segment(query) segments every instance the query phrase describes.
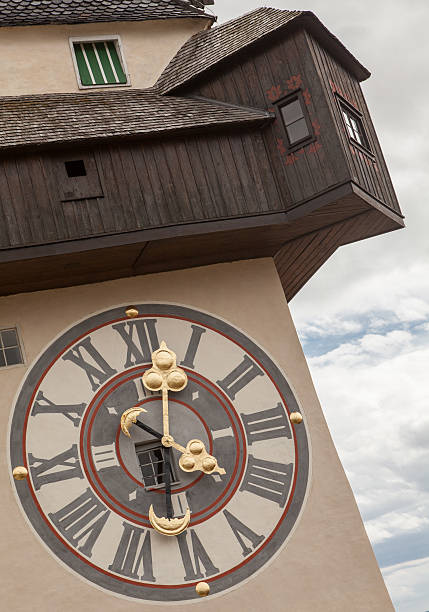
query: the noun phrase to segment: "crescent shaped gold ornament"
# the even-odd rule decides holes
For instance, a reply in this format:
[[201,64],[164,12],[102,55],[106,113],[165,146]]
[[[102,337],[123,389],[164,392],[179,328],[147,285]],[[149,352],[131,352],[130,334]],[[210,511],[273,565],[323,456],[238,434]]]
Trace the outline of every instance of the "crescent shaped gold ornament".
[[190,522],[191,514],[188,507],[183,518],[175,518],[157,517],[155,513],[152,504],[149,510],[149,520],[153,528],[162,535],[171,536],[176,536],[186,530]]
[[127,436],[130,437],[129,429],[132,424],[136,423],[137,416],[143,412],[148,412],[144,409],[139,407],[134,407],[124,411],[124,413],[122,414],[120,423],[122,432]]

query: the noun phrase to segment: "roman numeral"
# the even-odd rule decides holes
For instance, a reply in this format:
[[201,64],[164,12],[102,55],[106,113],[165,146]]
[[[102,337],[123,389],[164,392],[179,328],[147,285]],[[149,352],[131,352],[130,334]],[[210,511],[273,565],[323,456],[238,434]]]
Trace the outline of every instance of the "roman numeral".
[[192,333],[184,359],[180,363],[180,365],[190,368],[194,369],[194,362],[195,358],[200,342],[202,334],[206,331],[205,329],[196,325],[191,325]]
[[[79,461],[77,444],[73,444],[71,448],[50,459],[44,459],[35,457],[32,453],[29,453],[28,458],[30,466],[30,470],[34,486],[36,490],[49,483],[56,482],[73,478],[83,478],[83,476]],[[61,468],[56,470],[53,468]]]
[[263,535],[259,535],[254,532],[248,527],[234,516],[227,510],[225,509],[223,513],[227,521],[238,541],[242,549],[244,557],[251,553],[252,549],[247,546],[241,536],[243,536],[251,542],[253,549],[254,549],[265,539]]
[[257,459],[250,454],[248,457],[248,463],[243,483],[240,488],[240,491],[248,491],[266,499],[278,503],[281,508],[285,505],[288,496],[292,478],[293,464],[285,464]]
[[95,496],[89,488],[77,498],[55,513],[51,513],[48,515],[58,530],[69,543],[76,547],[81,540],[85,540],[76,549],[91,558],[92,554],[92,549],[100,534],[110,514],[110,512]]
[[[84,370],[87,375],[92,387],[93,391],[97,390],[99,386],[109,379],[116,372],[105,360],[102,356],[92,344],[90,337],[87,337],[65,354],[62,358],[64,360],[68,360],[75,364]],[[97,365],[97,367],[84,359],[83,351],[88,354]]]
[[78,427],[83,413],[86,407],[85,403],[74,405],[56,405],[44,395],[42,391],[39,391],[36,398],[32,411],[32,416],[36,416],[38,414],[62,414],[73,423],[74,427]]
[[[203,546],[199,538],[193,529],[190,529],[176,537],[177,539],[182,559],[186,574],[184,580],[189,581],[199,579],[213,575],[219,572],[219,569],[215,567]],[[188,545],[187,538],[188,531],[190,534],[190,538],[194,563],[192,561]],[[201,563],[205,570],[205,574],[201,572],[200,563]]]
[[[126,344],[127,352],[124,368],[128,368],[134,365],[144,363],[150,362],[152,353],[159,348],[159,342],[156,329],[157,319],[137,319],[139,320],[125,322],[113,325],[112,328],[117,331]],[[133,339],[136,338],[138,345]]]
[[281,403],[278,403],[276,407],[274,408],[258,412],[247,415],[242,413],[241,415],[246,431],[249,446],[258,441],[282,437],[291,438],[291,432],[288,419]]
[[115,443],[110,444],[92,447],[92,452],[95,465],[97,470],[99,470],[116,466],[119,466],[119,464],[116,452],[116,448]]
[[124,521],[123,524],[123,531],[119,545],[114,558],[113,563],[109,565],[109,569],[117,573],[136,580],[156,582],[153,573],[152,555],[151,546],[150,531],[135,527]]
[[263,376],[264,374],[262,370],[245,354],[243,361],[229,374],[222,380],[218,380],[217,383],[233,401],[234,400],[238,392],[248,385],[252,380],[258,376]]

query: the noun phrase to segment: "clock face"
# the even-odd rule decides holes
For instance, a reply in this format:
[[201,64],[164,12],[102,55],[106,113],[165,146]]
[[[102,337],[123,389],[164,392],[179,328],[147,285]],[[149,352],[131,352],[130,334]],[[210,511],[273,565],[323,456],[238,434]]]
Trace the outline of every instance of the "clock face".
[[[117,308],[89,317],[62,334],[44,352],[27,375],[15,405],[10,432],[11,467],[23,465],[29,470],[28,480],[14,482],[21,506],[38,535],[58,559],[89,581],[112,592],[137,599],[164,602],[198,599],[195,586],[201,580],[209,583],[211,596],[240,584],[262,569],[285,544],[300,514],[308,485],[309,453],[305,422],[294,426],[288,415],[299,410],[296,398],[282,372],[258,345],[226,322],[208,314],[180,306],[165,304],[140,304],[138,318],[127,319],[124,308]],[[177,354],[177,365],[187,374],[188,384],[182,391],[168,393],[169,429],[177,444],[184,448],[190,440],[200,440],[222,469],[207,475],[201,471],[184,472],[179,465],[183,450],[163,447],[160,438],[163,432],[163,405],[161,392],[147,390],[141,376],[152,367],[152,354],[163,340]],[[156,517],[167,517],[166,481],[170,481],[173,518],[181,519],[189,508],[191,516],[188,528],[178,536],[164,536],[151,526],[149,512],[151,505]],[[145,409],[137,418],[147,429],[131,425],[129,438],[120,430],[122,412],[135,406]]]

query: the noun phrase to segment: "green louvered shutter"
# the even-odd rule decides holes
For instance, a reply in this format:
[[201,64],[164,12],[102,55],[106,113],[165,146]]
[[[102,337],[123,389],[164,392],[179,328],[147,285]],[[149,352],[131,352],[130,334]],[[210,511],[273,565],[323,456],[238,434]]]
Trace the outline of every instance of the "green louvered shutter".
[[127,78],[125,74],[121,63],[115,41],[109,40],[107,41],[73,43],[74,51],[79,72],[81,84],[85,86],[98,85],[104,85],[127,84]]

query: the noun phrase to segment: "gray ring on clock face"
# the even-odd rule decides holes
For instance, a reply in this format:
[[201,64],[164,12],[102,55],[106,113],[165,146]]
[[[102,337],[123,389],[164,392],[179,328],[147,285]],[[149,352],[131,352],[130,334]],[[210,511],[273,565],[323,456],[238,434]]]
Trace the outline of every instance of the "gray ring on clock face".
[[[193,585],[174,589],[162,588],[150,588],[126,583],[106,575],[84,562],[65,547],[47,525],[37,509],[25,479],[24,481],[14,481],[22,507],[34,528],[44,542],[59,559],[86,579],[110,591],[134,598],[151,601],[184,601],[198,598]],[[300,515],[307,488],[309,473],[309,448],[304,421],[295,431],[299,459],[295,491],[289,510],[272,538],[253,558],[236,570],[218,579],[214,576],[210,581],[211,593],[215,594],[231,587],[249,577],[257,571],[279,551]],[[58,338],[47,348],[27,374],[15,405],[10,434],[10,454],[12,466],[21,465],[23,461],[22,437],[26,412],[35,387],[44,371],[61,351],[78,337],[97,327],[116,319],[124,319],[124,307],[118,307],[93,316],[73,326]],[[211,315],[187,307],[168,304],[140,304],[136,306],[141,315],[163,315],[188,319],[221,332],[236,341],[255,357],[270,374],[277,385],[291,412],[299,410],[297,402],[289,385],[281,371],[262,349],[244,334],[226,322]]]

